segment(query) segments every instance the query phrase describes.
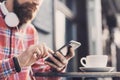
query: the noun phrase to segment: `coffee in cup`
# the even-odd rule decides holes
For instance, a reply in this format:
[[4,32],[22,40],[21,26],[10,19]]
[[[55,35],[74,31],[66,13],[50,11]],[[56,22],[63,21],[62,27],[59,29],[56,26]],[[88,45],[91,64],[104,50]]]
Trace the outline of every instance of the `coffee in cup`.
[[107,66],[108,56],[106,55],[89,55],[80,59],[81,64],[85,67],[106,67]]

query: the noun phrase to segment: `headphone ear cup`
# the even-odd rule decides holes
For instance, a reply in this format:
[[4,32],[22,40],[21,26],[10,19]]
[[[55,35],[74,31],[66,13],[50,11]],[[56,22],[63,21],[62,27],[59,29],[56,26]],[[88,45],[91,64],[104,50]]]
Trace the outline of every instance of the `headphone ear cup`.
[[6,7],[5,4],[6,1],[3,1],[0,5],[1,10],[4,15],[5,15],[5,20],[4,18],[6,25],[8,25],[10,27],[14,27],[18,26],[19,22],[20,22],[17,16],[14,12],[9,12]]
[[5,23],[10,27],[14,27],[18,26],[19,22],[19,20],[16,14],[12,12],[11,12],[7,13],[7,15],[5,17]]

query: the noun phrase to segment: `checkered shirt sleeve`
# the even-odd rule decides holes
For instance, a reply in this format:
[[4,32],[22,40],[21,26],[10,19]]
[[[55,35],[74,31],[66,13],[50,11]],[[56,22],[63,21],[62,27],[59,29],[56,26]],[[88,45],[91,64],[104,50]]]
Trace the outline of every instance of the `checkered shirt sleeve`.
[[13,61],[13,59],[12,58],[8,59],[2,60],[0,66],[1,64],[0,71],[1,72],[3,73],[0,73],[0,80],[3,79],[5,79],[8,75],[9,77],[11,73],[12,74],[16,72],[15,69]]

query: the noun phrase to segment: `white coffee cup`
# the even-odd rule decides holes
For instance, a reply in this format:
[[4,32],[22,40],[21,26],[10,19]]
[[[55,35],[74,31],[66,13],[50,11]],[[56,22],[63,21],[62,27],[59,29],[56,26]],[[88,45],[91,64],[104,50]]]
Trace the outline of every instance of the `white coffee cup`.
[[106,67],[107,66],[108,56],[106,55],[89,55],[80,59],[81,64],[85,67]]

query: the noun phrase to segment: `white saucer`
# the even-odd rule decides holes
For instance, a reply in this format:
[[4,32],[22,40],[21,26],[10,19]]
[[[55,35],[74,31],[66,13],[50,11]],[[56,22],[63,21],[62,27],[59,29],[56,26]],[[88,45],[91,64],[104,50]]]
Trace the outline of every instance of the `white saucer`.
[[80,70],[86,72],[110,72],[114,70],[116,68],[112,67],[79,67]]

